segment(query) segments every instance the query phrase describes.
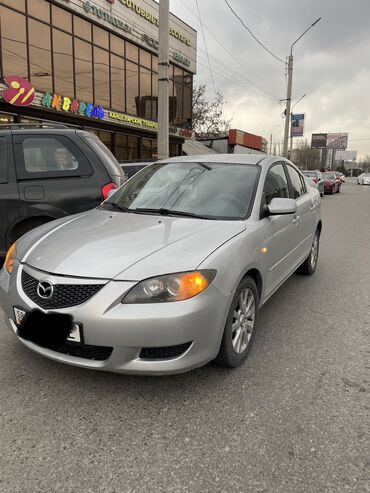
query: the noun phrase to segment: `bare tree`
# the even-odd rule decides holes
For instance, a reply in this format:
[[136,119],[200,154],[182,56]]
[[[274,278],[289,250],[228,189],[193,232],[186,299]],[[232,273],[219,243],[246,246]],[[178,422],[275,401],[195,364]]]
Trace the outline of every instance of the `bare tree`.
[[192,128],[196,135],[196,137],[201,139],[214,138],[224,135],[229,130],[231,121],[224,118],[223,109],[226,102],[220,93],[217,94],[213,100],[206,100],[206,85],[194,86],[193,93],[193,105]]
[[316,149],[312,149],[310,145],[307,140],[306,140],[299,143],[292,153],[292,160],[300,169],[304,169],[311,170],[320,169],[320,150]]

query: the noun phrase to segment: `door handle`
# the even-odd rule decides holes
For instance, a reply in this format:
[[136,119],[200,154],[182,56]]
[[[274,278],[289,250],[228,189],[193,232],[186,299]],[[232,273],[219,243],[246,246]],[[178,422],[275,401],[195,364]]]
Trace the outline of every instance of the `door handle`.
[[294,224],[298,223],[300,216],[298,215],[294,215],[293,218],[292,223],[293,221],[293,225]]

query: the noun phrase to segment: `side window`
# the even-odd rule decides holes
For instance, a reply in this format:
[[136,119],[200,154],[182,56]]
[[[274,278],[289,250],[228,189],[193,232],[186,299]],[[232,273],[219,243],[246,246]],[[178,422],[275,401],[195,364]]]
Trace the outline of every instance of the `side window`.
[[268,205],[273,198],[288,198],[288,184],[283,164],[276,164],[271,167],[267,174],[264,187],[263,194],[264,205]]
[[300,175],[295,169],[288,165],[287,164],[287,168],[291,184],[291,198],[296,199],[306,193],[306,191],[304,183]]
[[8,179],[7,174],[7,162],[6,145],[6,141],[5,137],[0,137],[0,183],[7,183]]
[[59,140],[52,137],[43,137],[41,138],[26,138],[23,142],[23,154],[25,169],[27,173],[33,173],[77,170],[79,166],[78,158],[61,142]]

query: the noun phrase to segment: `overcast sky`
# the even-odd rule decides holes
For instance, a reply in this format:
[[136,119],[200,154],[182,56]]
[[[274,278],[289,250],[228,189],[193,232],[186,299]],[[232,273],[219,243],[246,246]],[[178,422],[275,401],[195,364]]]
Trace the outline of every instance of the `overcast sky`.
[[[294,113],[306,113],[305,137],[310,141],[312,132],[349,132],[349,150],[358,150],[360,156],[370,152],[370,0],[228,0],[230,4],[253,32],[273,53],[284,60],[289,53],[292,42],[318,17],[322,17],[321,21],[296,44],[294,49],[293,102],[307,92],[306,97],[294,107]],[[273,132],[273,142],[281,141],[283,137],[283,122],[281,114],[285,104],[278,101],[286,97],[286,85],[285,66],[260,47],[229,10],[224,0],[198,0],[216,88],[226,98],[225,113],[228,118],[232,118],[232,127],[258,134],[268,139],[272,129],[280,124]],[[213,97],[214,92],[197,11],[196,0],[170,0],[170,10],[198,31],[198,72],[195,79],[195,84],[206,83],[209,98]],[[247,80],[253,81],[273,95],[266,94]]]

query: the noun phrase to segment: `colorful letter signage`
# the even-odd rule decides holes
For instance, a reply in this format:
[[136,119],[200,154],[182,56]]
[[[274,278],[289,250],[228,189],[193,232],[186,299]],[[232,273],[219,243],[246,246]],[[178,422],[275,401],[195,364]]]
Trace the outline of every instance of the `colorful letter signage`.
[[104,119],[105,115],[104,109],[100,106],[95,106],[84,102],[80,102],[76,99],[71,100],[69,97],[63,97],[57,94],[53,95],[47,92],[43,97],[41,103],[43,107],[69,112],[83,116],[90,117],[88,118]]
[[35,97],[35,89],[29,81],[17,76],[8,76],[3,79],[9,88],[4,90],[2,94],[3,99],[7,102],[12,105],[24,107],[24,106],[28,106],[34,101]]

